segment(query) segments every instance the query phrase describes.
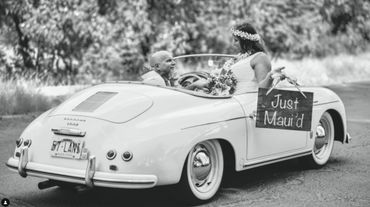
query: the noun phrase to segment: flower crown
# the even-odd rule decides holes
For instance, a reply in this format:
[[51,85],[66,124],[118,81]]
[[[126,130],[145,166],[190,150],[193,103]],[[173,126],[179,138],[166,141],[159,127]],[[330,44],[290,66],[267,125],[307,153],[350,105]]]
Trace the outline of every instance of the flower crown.
[[239,31],[241,30],[237,30],[233,28],[232,27],[231,31],[233,35],[241,37],[241,38],[253,41],[258,41],[260,40],[260,36],[257,34],[252,34],[245,32]]

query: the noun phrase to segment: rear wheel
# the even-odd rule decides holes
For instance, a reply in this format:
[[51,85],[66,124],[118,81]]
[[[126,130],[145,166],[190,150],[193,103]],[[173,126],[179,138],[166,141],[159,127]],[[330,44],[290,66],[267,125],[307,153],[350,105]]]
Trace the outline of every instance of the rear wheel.
[[312,167],[318,168],[324,166],[328,161],[332,152],[334,143],[334,123],[332,118],[328,112],[325,112],[320,119],[320,120],[316,127],[315,140],[311,155],[306,157],[308,164]]
[[184,202],[199,203],[204,202],[210,200],[217,193],[221,183],[223,174],[224,166],[222,148],[217,140],[208,140],[197,144],[192,148],[187,157],[182,174],[180,182],[178,186],[181,192],[179,195]]

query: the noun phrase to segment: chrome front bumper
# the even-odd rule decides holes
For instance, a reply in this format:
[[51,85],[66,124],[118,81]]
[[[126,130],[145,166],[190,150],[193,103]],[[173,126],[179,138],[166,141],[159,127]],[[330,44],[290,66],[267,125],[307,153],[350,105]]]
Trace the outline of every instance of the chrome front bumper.
[[350,143],[352,139],[352,138],[349,133],[346,133],[345,142],[346,143]]
[[28,148],[21,149],[21,154],[19,160],[11,157],[6,164],[10,170],[18,172],[22,177],[33,176],[54,180],[86,185],[89,187],[99,186],[100,187],[123,188],[129,189],[152,188],[157,184],[157,176],[153,175],[122,174],[96,171],[96,160],[95,156],[89,156],[87,163],[86,170],[81,170],[58,167],[28,161]]

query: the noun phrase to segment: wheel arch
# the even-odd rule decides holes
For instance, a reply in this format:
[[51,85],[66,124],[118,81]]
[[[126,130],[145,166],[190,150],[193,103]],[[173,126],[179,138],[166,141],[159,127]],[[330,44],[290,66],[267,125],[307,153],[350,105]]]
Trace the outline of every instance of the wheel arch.
[[333,109],[330,109],[326,111],[329,113],[333,120],[334,124],[334,140],[337,141],[344,143],[345,141],[345,131],[343,119],[339,112],[337,110]]
[[236,157],[235,150],[232,145],[228,140],[222,139],[218,139],[222,149],[224,161],[224,172],[223,178],[222,185],[226,186],[228,182],[232,180],[236,172],[237,172],[236,167],[237,163],[236,162]]
[[224,160],[224,168],[226,171],[230,171],[232,172],[236,171],[236,158],[235,151],[233,147],[230,142],[224,139],[217,139],[219,142],[221,146],[223,154]]

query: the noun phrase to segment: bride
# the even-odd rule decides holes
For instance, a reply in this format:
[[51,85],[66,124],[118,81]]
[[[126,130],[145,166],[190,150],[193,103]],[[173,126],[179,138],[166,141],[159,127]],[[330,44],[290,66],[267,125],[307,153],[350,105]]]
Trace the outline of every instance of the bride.
[[[245,23],[234,26],[231,30],[234,39],[235,46],[239,48],[240,54],[235,58],[226,62],[223,68],[230,71],[234,74],[237,81],[235,94],[241,94],[251,90],[255,91],[258,87],[265,88],[270,88],[274,79],[279,78],[283,79],[285,75],[281,73],[282,67],[271,71],[271,62],[268,56],[261,37],[256,31],[256,30],[250,23]],[[209,86],[209,81],[204,80],[200,80],[187,87],[188,89],[203,88]]]

